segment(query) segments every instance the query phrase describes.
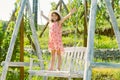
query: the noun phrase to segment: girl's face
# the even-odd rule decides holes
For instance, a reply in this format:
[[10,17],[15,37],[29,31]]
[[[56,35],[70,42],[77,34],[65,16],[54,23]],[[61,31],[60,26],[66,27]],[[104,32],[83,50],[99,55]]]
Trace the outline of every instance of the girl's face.
[[52,21],[54,22],[59,20],[59,15],[55,13],[52,13],[51,16]]

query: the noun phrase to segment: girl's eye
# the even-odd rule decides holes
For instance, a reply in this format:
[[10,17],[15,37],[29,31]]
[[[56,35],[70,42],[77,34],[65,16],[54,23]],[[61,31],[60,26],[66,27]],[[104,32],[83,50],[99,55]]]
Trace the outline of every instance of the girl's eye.
[[54,16],[53,14],[52,17]]

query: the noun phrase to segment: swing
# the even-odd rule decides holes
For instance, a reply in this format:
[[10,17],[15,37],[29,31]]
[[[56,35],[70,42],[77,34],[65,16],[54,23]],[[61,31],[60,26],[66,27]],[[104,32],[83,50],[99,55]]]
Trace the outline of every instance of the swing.
[[[35,66],[34,64],[35,61],[32,57],[30,61],[30,66],[29,75],[30,73],[29,79],[31,80],[32,78],[32,76],[46,76],[61,77],[65,77],[69,79],[74,78],[83,78],[84,69],[85,55],[86,51],[86,47],[79,47],[76,46],[72,47],[66,47],[64,48],[64,52],[62,56],[62,62],[61,69],[60,71],[54,70],[53,71],[47,70],[42,70],[44,69],[38,70],[33,70],[33,66]],[[38,60],[41,62],[47,62],[44,60]],[[57,62],[58,61],[55,61],[55,65]],[[49,60],[48,63],[50,63]],[[76,40],[76,35],[75,37]],[[75,33],[76,34],[76,30]]]
[[50,76],[61,77],[65,77],[70,78],[68,77],[75,78],[81,78],[83,77],[84,67],[84,63],[86,48],[84,47],[67,47],[63,49],[65,49],[65,52],[63,56],[62,54],[62,62],[61,69],[60,71],[56,71],[42,70],[32,70],[33,65],[34,63],[34,59],[31,59],[30,62],[30,71],[29,69],[30,76],[30,80],[33,75],[42,76]]

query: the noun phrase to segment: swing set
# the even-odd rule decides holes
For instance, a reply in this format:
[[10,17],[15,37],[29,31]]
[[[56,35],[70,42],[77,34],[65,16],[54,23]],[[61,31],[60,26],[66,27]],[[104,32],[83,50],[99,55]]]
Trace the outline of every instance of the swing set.
[[[30,74],[29,79],[32,80],[32,76],[38,75],[39,76],[43,76],[43,79],[45,80],[49,79],[46,77],[50,76],[59,77],[65,77],[71,80],[71,78],[83,78],[83,80],[91,80],[92,68],[95,67],[106,67],[119,68],[120,64],[106,63],[100,63],[94,62],[92,61],[93,57],[94,49],[94,37],[96,16],[97,4],[97,0],[92,0],[91,2],[90,15],[88,31],[88,36],[87,47],[67,47],[65,48],[65,52],[63,56],[62,55],[63,60],[61,70],[59,71],[53,71],[45,70],[44,65],[45,60],[43,60],[42,55],[42,51],[40,48],[38,38],[37,36],[32,14],[29,0],[21,0],[21,5],[20,10],[18,14],[18,18],[17,18],[16,22],[12,36],[5,61],[2,62],[3,70],[2,68],[2,73],[0,79],[0,80],[4,80],[6,79],[7,73],[9,67],[22,67],[29,66],[30,68],[31,69],[27,72]],[[11,62],[11,58],[13,54],[13,51],[15,43],[20,25],[24,11],[24,9],[27,9],[27,13],[29,17],[31,32],[32,30],[32,36],[36,51],[39,62],[37,63],[35,63],[33,58],[30,59],[30,62]],[[109,16],[110,16],[113,27],[118,44],[118,45],[120,49],[120,33],[118,27],[117,22],[115,18],[111,3],[110,4],[110,0],[105,0],[106,5],[109,12]],[[40,70],[33,70],[33,66],[40,66]]]

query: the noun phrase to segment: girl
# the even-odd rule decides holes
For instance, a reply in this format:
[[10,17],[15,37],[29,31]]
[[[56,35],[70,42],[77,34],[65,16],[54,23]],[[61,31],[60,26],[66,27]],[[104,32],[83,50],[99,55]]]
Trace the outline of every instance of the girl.
[[48,48],[51,53],[51,64],[49,70],[54,70],[55,55],[56,54],[57,54],[58,60],[58,65],[57,70],[60,70],[60,67],[62,62],[60,61],[62,61],[61,57],[61,53],[65,52],[64,51],[63,45],[62,42],[62,26],[63,22],[71,16],[76,10],[75,8],[71,10],[69,14],[64,17],[62,17],[60,13],[58,12],[60,11],[55,10],[50,12],[49,17],[49,18],[44,15],[42,11],[41,10],[41,14],[49,23],[48,27],[49,25],[49,37]]

